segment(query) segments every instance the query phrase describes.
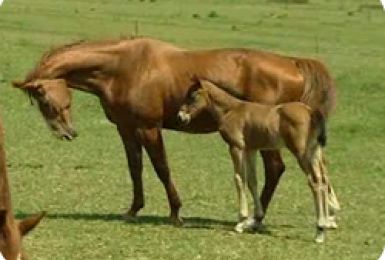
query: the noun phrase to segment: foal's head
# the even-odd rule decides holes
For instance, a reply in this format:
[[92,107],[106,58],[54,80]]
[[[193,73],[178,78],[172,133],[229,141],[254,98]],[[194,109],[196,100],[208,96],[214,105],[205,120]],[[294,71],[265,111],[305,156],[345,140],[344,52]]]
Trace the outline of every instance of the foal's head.
[[0,209],[0,259],[13,260],[21,260],[26,258],[22,251],[21,241],[23,236],[33,229],[40,221],[43,217],[44,213],[32,216],[20,221],[15,219],[14,218],[12,213],[5,209]]
[[31,82],[21,83],[14,82],[13,85],[18,88],[25,90],[32,98],[36,100],[40,111],[50,128],[58,138],[69,140],[74,139],[77,135],[77,134],[72,125],[71,112],[71,100],[72,98],[71,93],[66,84],[65,80],[61,79],[46,80],[40,79]]
[[205,82],[198,80],[189,90],[185,100],[178,113],[178,117],[183,123],[187,124],[199,114],[204,110],[207,109],[210,104],[209,93],[205,86]]

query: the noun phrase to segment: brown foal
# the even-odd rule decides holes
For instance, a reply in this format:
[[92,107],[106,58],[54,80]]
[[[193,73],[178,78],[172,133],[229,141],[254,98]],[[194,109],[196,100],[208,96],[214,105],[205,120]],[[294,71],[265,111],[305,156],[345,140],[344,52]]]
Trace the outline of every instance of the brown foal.
[[[145,203],[143,191],[142,172],[142,153],[143,147],[149,156],[156,173],[163,184],[169,200],[171,218],[176,224],[180,224],[179,212],[181,201],[171,177],[161,131],[162,128],[195,133],[206,133],[216,131],[218,127],[210,114],[203,113],[188,125],[181,125],[177,118],[177,112],[187,93],[193,77],[205,78],[222,85],[228,90],[250,101],[272,104],[294,101],[300,101],[322,111],[325,116],[333,109],[335,101],[335,86],[325,66],[320,62],[315,60],[284,56],[262,51],[247,49],[221,49],[192,51],[179,48],[169,43],[149,38],[136,38],[97,42],[80,42],[62,46],[46,53],[33,71],[21,82],[15,82],[14,86],[26,89],[32,88],[36,91],[44,85],[49,84],[81,90],[98,96],[107,118],[115,124],[123,142],[133,186],[133,201],[125,216],[135,216]],[[266,182],[261,196],[262,206],[265,213],[285,166],[277,150],[263,150],[262,153],[265,169]],[[50,128],[66,139],[72,139],[75,135],[72,126],[62,119],[60,131],[54,127]],[[47,116],[48,110],[40,109],[46,120],[52,122]]]
[[3,131],[2,125],[0,121],[0,260],[1,256],[7,260],[14,260],[27,259],[22,250],[22,237],[35,227],[40,221],[44,215],[44,213],[32,216],[20,221],[16,220],[14,216],[11,204],[11,199],[9,187],[8,178],[6,167],[4,144]]
[[[316,242],[324,242],[324,228],[336,227],[334,216],[329,217],[329,186],[331,190],[323,160],[321,147],[326,144],[326,137],[325,120],[323,116],[318,110],[312,111],[310,107],[300,102],[294,102],[277,105],[265,105],[242,101],[230,95],[209,81],[200,81],[192,87],[185,104],[181,108],[178,116],[184,123],[188,123],[203,111],[209,112],[218,124],[220,133],[224,141],[228,144],[235,171],[235,181],[238,194],[240,213],[240,221],[234,229],[238,232],[242,232],[248,229],[256,229],[265,215],[258,195],[255,161],[255,154],[257,150],[269,150],[287,147],[295,157],[303,171],[307,176],[309,185],[313,193],[316,212],[317,226]],[[246,184],[250,190],[254,203],[254,215],[248,219],[248,210],[246,192]],[[334,208],[338,207],[338,201],[334,196]]]

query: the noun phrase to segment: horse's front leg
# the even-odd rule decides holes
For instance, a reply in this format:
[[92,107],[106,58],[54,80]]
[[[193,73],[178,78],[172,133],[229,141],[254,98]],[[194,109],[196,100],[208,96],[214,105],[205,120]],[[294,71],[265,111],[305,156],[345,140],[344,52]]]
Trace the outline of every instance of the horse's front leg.
[[141,139],[144,146],[149,156],[155,171],[165,188],[167,194],[171,212],[170,213],[170,217],[172,222],[176,225],[182,225],[182,221],[179,215],[179,209],[181,208],[182,204],[174,184],[170,175],[169,167],[167,161],[166,153],[160,129],[156,128],[150,129],[144,129],[140,130]]
[[138,136],[136,136],[136,132],[134,129],[118,126],[118,130],[124,146],[129,169],[130,174],[133,185],[133,198],[132,203],[130,208],[123,216],[123,218],[127,219],[131,217],[135,217],[138,211],[144,207],[144,196],[143,192],[142,171],[143,167],[142,162],[142,146]]
[[246,192],[246,168],[244,156],[244,151],[234,146],[230,146],[229,150],[230,152],[234,167],[234,171],[235,175],[234,176],[235,184],[237,192],[239,207],[239,221],[235,228],[236,232],[242,233],[246,228],[245,223],[248,217],[248,208]]
[[282,160],[279,150],[274,150],[272,151],[266,150],[261,152],[261,154],[263,159],[265,175],[265,183],[262,192],[261,197],[261,201],[263,209],[264,215],[265,217],[270,202],[275,191],[281,176],[285,170],[285,166]]

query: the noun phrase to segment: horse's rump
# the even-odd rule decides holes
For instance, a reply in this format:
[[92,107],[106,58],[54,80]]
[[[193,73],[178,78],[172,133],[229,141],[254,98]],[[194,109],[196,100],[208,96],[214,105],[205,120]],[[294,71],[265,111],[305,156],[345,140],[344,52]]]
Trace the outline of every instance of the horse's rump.
[[300,101],[307,104],[313,109],[317,109],[326,117],[332,112],[335,107],[336,103],[336,90],[334,80],[333,80],[324,64],[316,60],[299,58],[293,58],[297,67],[300,71],[304,78],[304,85],[303,94]]

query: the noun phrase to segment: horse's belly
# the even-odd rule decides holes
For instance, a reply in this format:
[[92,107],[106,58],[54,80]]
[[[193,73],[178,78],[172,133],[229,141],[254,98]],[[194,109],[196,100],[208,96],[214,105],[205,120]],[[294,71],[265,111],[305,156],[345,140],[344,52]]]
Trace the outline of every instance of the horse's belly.
[[214,132],[218,130],[218,126],[212,118],[208,115],[202,115],[194,119],[188,124],[184,124],[178,120],[176,116],[168,119],[164,121],[162,126],[163,128],[173,130],[186,132],[191,133],[209,133]]

